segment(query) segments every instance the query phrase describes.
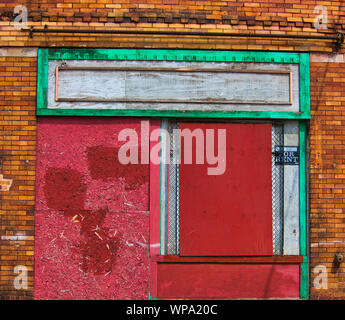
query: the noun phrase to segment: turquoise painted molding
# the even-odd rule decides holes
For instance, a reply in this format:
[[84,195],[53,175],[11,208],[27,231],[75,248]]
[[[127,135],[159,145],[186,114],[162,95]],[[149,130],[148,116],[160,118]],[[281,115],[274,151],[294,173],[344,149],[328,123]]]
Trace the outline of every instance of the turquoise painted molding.
[[307,191],[306,178],[307,174],[306,161],[306,124],[304,120],[299,123],[299,133],[300,155],[300,163],[299,168],[300,172],[299,177],[300,177],[299,188],[300,200],[299,198],[300,206],[300,255],[303,256],[303,262],[301,266],[300,293],[300,299],[308,299],[308,273],[307,240]]
[[[38,54],[38,79],[37,102],[37,115],[48,116],[120,116],[143,117],[210,118],[239,118],[284,119],[310,119],[309,76],[309,53],[267,52],[231,51],[176,50],[134,49],[89,49],[85,48],[71,49],[61,48],[57,49],[53,48],[48,49],[39,49]],[[49,60],[58,59],[68,60],[72,59],[89,60],[140,60],[163,61],[193,61],[244,62],[271,63],[292,63],[299,64],[300,78],[300,102],[301,108],[300,112],[256,111],[209,111],[151,110],[132,110],[128,109],[124,110],[70,109],[47,109],[47,102],[48,78],[48,66]]]

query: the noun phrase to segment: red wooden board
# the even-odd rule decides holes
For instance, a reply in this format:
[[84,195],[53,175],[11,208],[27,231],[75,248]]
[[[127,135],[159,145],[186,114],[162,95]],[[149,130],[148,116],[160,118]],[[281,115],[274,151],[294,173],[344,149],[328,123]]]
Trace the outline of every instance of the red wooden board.
[[278,264],[273,265],[267,264],[192,264],[158,263],[158,288],[157,293],[159,299],[213,299],[262,298],[299,298],[299,264],[288,265]]
[[[271,124],[218,124],[180,123],[180,130],[188,129],[193,130],[199,128],[206,134],[206,129],[215,129],[215,146],[217,155],[217,129],[226,129],[226,169],[223,175],[208,175],[207,170],[210,166],[205,160],[205,164],[195,164],[195,155],[192,164],[184,164],[184,140],[182,139],[181,148],[182,162],[180,166],[180,254],[185,256],[244,255],[272,255],[272,197],[271,166],[272,160],[271,137]],[[195,154],[195,142],[192,150]]]
[[124,165],[119,162],[118,151],[123,142],[119,142],[118,137],[121,131],[131,129],[136,130],[140,138],[141,124],[140,119],[96,117],[42,117],[38,119],[37,138],[36,194],[35,217],[35,299],[61,299],[65,300],[76,299],[82,300],[147,299],[148,295],[149,261],[149,182],[150,173],[148,164],[134,164]]

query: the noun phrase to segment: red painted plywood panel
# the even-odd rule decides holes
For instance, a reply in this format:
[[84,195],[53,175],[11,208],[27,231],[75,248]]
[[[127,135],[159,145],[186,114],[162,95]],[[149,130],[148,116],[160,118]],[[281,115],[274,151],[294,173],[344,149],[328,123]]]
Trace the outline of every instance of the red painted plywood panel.
[[[206,134],[206,129],[215,129],[215,144],[217,148],[217,129],[226,129],[226,169],[223,175],[208,175],[207,168],[213,167],[206,162],[202,164],[196,164],[194,155],[192,164],[184,164],[184,143],[183,138],[181,145],[180,186],[180,249],[181,255],[197,255],[201,256],[224,255],[272,255],[272,189],[271,163],[272,159],[271,140],[271,124],[219,124],[181,123],[179,128],[192,130],[200,129]],[[195,143],[192,150],[195,152]],[[206,151],[204,151],[206,160]]]
[[158,277],[158,298],[165,299],[175,299],[179,298],[192,299],[229,299],[252,298],[299,298],[299,264],[290,265],[250,264],[211,264],[207,263],[199,264],[158,263],[157,267]]
[[140,139],[141,122],[137,119],[44,117],[38,120],[37,139],[36,200],[35,227],[35,299],[148,299],[149,260],[149,164],[135,164],[123,165],[119,162],[117,154],[119,147],[125,142],[119,142],[118,136],[122,129],[135,129]]

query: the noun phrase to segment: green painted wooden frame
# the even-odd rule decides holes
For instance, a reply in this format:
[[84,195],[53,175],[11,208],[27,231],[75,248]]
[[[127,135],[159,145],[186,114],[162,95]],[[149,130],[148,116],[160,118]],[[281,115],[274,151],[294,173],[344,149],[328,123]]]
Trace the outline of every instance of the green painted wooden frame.
[[[310,119],[309,78],[309,53],[265,52],[231,51],[176,50],[136,49],[89,49],[85,48],[71,49],[60,48],[38,49],[38,78],[37,101],[37,115],[58,116],[124,116],[147,117],[180,117],[186,118],[190,117],[209,118],[255,118],[278,119]],[[299,64],[300,84],[300,112],[268,111],[192,111],[168,110],[144,110],[132,109],[120,110],[72,109],[47,109],[48,72],[49,60],[56,60],[54,59],[72,60],[139,60],[162,61],[204,61],[237,62],[276,63],[292,63]]]
[[[234,118],[279,119],[294,119],[303,120],[310,119],[310,88],[309,53],[281,52],[215,51],[191,50],[166,50],[144,49],[80,49],[50,48],[38,50],[38,77],[37,100],[37,115],[42,116],[123,116],[146,117],[209,118]],[[231,112],[217,111],[206,112],[202,111],[181,111],[173,110],[169,111],[147,110],[101,110],[79,109],[47,109],[48,71],[49,61],[54,59],[72,60],[140,60],[163,61],[204,61],[237,62],[276,63],[294,63],[299,64],[300,94],[300,112],[263,111],[235,111]],[[308,299],[308,268],[307,243],[306,168],[306,122],[301,120],[299,128],[300,154],[300,181],[299,185],[300,193],[300,255],[304,257],[301,266],[300,299]]]
[[299,182],[299,188],[300,224],[300,255],[303,256],[303,261],[301,265],[300,280],[300,299],[308,299],[308,268],[307,235],[307,173],[306,154],[307,150],[306,145],[306,140],[307,134],[305,121],[301,121],[299,124],[299,141],[300,149]]

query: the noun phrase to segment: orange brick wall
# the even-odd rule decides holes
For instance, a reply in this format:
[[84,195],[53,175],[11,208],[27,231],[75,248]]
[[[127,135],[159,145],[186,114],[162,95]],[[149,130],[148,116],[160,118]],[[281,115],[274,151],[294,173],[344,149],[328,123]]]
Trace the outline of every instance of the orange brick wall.
[[[36,85],[36,58],[29,58],[1,57],[0,62],[0,141],[0,173],[3,177],[0,181],[1,188],[0,195],[0,222],[1,228],[0,237],[0,299],[19,299],[32,298],[33,284],[33,260],[34,238],[34,210],[35,156],[35,142],[36,130],[35,107]],[[15,290],[13,282],[15,277],[14,268],[19,264],[27,267],[29,276],[28,283],[28,290]],[[13,180],[8,192],[4,190],[6,180]]]
[[[311,298],[345,299],[345,274],[343,265],[336,269],[333,263],[334,256],[337,251],[345,253],[345,197],[344,193],[345,187],[345,131],[344,127],[345,105],[345,63],[311,63],[311,104],[310,141],[310,217],[311,221],[310,230],[310,242],[311,272],[316,265],[323,265],[327,267],[328,275],[328,290],[317,290],[311,286]],[[314,273],[310,279],[313,280]]]
[[13,7],[19,4],[24,4],[29,10],[30,20],[35,21],[51,22],[104,23],[145,23],[149,24],[156,23],[179,24],[215,24],[241,26],[246,25],[264,27],[279,27],[283,30],[291,30],[291,28],[311,28],[315,16],[314,9],[316,5],[326,5],[329,11],[330,29],[344,28],[345,19],[342,17],[345,7],[342,1],[325,1],[277,0],[273,1],[267,0],[254,1],[242,0],[237,1],[219,0],[167,0],[163,1],[151,0],[119,0],[115,1],[109,0],[23,0],[21,1],[3,1],[0,5],[0,16],[3,21],[13,20]]
[[[40,28],[44,27],[64,29],[68,28],[99,29],[146,30],[192,31],[233,32],[274,33],[292,33],[314,34],[318,32],[328,33],[343,29],[345,25],[345,5],[340,1],[302,1],[298,0],[274,1],[267,0],[255,1],[215,1],[169,0],[165,1],[153,0],[121,0],[117,1],[109,0],[35,0],[24,0],[20,2],[27,6],[29,15],[29,27]],[[37,34],[31,39],[26,32],[17,31],[13,26],[14,15],[13,9],[18,3],[14,1],[0,2],[0,46],[74,46],[141,48],[143,47],[160,48],[217,49],[222,50],[283,50],[332,52],[333,46],[331,42],[312,41],[308,40],[256,39],[247,39],[223,37],[216,38],[204,37],[185,37],[104,35],[48,34]],[[317,15],[314,11],[315,5],[326,5],[328,10],[328,30],[315,30],[312,23]]]
[[[40,0],[22,0],[29,10],[29,27],[40,28],[47,24],[48,28],[149,30],[172,31],[280,33],[314,34],[341,31],[345,28],[345,5],[340,1],[302,1],[298,0],[272,1],[268,0],[254,1],[122,0]],[[35,156],[35,128],[36,58],[0,58],[0,118],[1,141],[0,150],[0,184],[6,185],[6,180],[14,180],[8,192],[0,192],[1,202],[1,235],[14,236],[18,233],[25,233],[26,241],[0,240],[0,299],[32,298],[33,278],[33,244],[34,236],[33,223]],[[333,267],[334,252],[344,250],[345,238],[345,221],[343,193],[345,182],[345,153],[343,149],[345,138],[344,120],[345,112],[345,63],[311,62],[311,96],[312,118],[310,122],[310,271],[310,298],[315,299],[324,298],[328,299],[345,298],[343,265],[338,270]],[[0,46],[23,47],[51,47],[158,48],[181,49],[297,51],[328,53],[334,52],[334,44],[330,41],[268,39],[186,36],[168,36],[52,34],[36,34],[30,39],[27,33],[16,30],[13,25],[13,7],[19,3],[15,1],[1,1],[0,6]],[[28,291],[14,291],[13,282],[14,278],[13,269],[17,265],[27,265],[30,271]],[[328,8],[329,30],[316,31],[312,24],[316,15],[313,8],[317,5],[324,5]],[[313,268],[318,265],[326,265],[328,272],[328,290],[313,289]]]

